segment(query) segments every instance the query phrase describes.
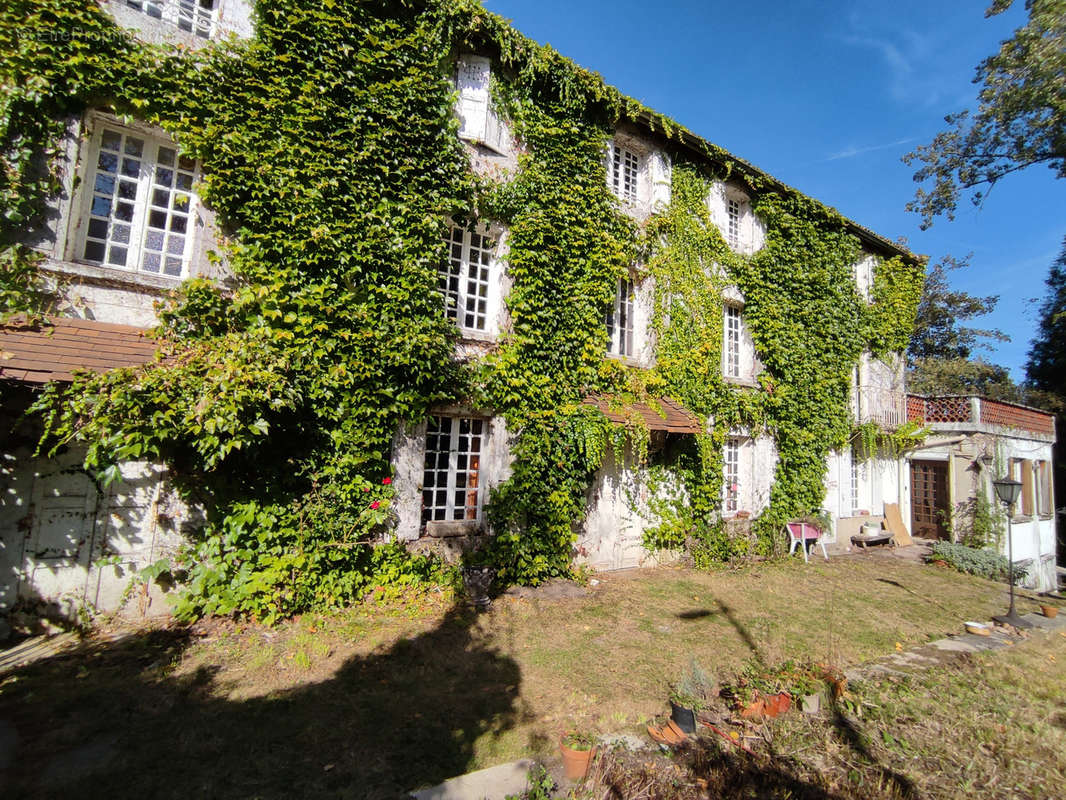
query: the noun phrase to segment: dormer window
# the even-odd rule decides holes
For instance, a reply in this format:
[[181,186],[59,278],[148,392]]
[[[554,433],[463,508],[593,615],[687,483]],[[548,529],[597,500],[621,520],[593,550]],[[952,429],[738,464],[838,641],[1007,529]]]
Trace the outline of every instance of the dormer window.
[[635,356],[634,338],[634,285],[632,280],[627,278],[621,278],[618,282],[614,301],[606,316],[606,323],[608,338],[608,353],[612,355],[630,358]]
[[490,58],[466,54],[458,58],[456,83],[459,94],[456,110],[460,120],[460,138],[486,147],[505,156],[509,151],[510,137],[506,127],[492,108],[490,92],[491,64]]
[[617,143],[612,143],[609,154],[608,173],[608,184],[612,192],[622,201],[628,203],[636,203],[639,198],[639,176],[640,158],[634,151]]
[[727,242],[732,249],[736,249],[740,248],[741,236],[742,204],[738,199],[732,198],[727,198]]
[[126,0],[126,5],[152,18],[161,20],[175,26],[183,31],[205,39],[210,38],[217,20],[217,0]]

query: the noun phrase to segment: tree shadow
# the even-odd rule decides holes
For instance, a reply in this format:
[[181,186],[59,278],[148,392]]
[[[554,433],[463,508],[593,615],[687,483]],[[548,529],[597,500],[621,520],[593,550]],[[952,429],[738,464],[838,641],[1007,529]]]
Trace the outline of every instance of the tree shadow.
[[3,795],[32,798],[70,795],[120,797],[331,797],[396,798],[415,788],[438,783],[470,769],[477,740],[504,735],[521,719],[519,666],[487,643],[472,625],[477,615],[457,605],[433,629],[370,654],[350,658],[327,680],[250,699],[230,699],[211,665],[180,677],[169,674],[193,639],[187,629],[157,631],[102,645],[89,643],[78,650],[23,669],[14,678],[0,678],[0,722],[16,735],[15,752],[0,780]]

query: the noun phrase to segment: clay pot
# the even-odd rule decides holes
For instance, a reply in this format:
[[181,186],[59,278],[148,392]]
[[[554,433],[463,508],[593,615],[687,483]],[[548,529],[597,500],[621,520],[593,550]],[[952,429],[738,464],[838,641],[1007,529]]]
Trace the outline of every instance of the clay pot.
[[595,749],[583,750],[574,750],[560,742],[560,751],[562,755],[564,768],[564,775],[568,780],[579,781],[586,777]]
[[1059,610],[1057,606],[1044,605],[1040,606],[1042,612],[1045,617],[1050,618],[1055,618],[1057,615]]

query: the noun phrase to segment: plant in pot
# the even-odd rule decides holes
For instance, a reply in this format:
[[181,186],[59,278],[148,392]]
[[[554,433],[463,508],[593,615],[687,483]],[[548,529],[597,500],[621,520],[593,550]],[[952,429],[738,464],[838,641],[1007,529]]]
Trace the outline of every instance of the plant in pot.
[[560,751],[563,757],[564,773],[568,780],[583,780],[587,774],[594,752],[595,739],[590,733],[571,731],[564,734],[560,743]]
[[713,677],[693,659],[689,667],[671,687],[670,699],[671,709],[671,718],[681,730],[688,734],[693,734],[696,730],[696,714],[707,706],[708,702],[716,693],[716,687]]

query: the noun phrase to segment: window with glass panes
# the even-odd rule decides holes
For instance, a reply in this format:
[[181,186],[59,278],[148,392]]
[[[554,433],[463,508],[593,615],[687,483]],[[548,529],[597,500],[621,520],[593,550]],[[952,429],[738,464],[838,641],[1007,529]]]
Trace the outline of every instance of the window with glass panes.
[[119,127],[103,126],[95,138],[90,161],[92,172],[86,187],[88,205],[80,256],[85,260],[107,266],[177,277],[183,277],[191,253],[194,197],[192,189],[196,176],[196,166],[193,160],[179,154],[173,143]]
[[739,247],[740,241],[742,210],[742,205],[740,201],[736,199],[730,198],[727,201],[727,241],[730,247],[735,249]]
[[731,437],[726,440],[723,452],[723,511],[728,512],[735,512],[739,509],[740,449],[740,438]]
[[615,143],[611,148],[609,156],[608,183],[613,193],[619,198],[628,202],[635,202],[638,198],[639,157],[632,151]]
[[126,0],[127,6],[143,13],[149,17],[167,22],[184,31],[202,38],[210,38],[216,22],[217,0]]
[[608,336],[608,353],[615,355],[629,357],[634,356],[634,285],[632,280],[623,278],[618,281],[615,299],[606,316],[606,324]]
[[857,451],[853,448],[851,452],[850,487],[850,505],[853,516],[860,508],[860,492],[861,466],[861,460]]
[[481,510],[480,477],[480,462],[486,423],[483,419],[463,417],[433,416],[427,425],[423,483],[422,524],[432,521],[473,521],[479,519]]
[[741,311],[737,306],[727,305],[724,308],[724,335],[723,362],[724,374],[728,377],[740,377],[741,325]]
[[448,235],[449,256],[447,264],[441,271],[439,277],[439,288],[444,297],[446,314],[462,328],[484,332],[489,326],[488,308],[491,268],[496,241],[483,234],[453,226]]

